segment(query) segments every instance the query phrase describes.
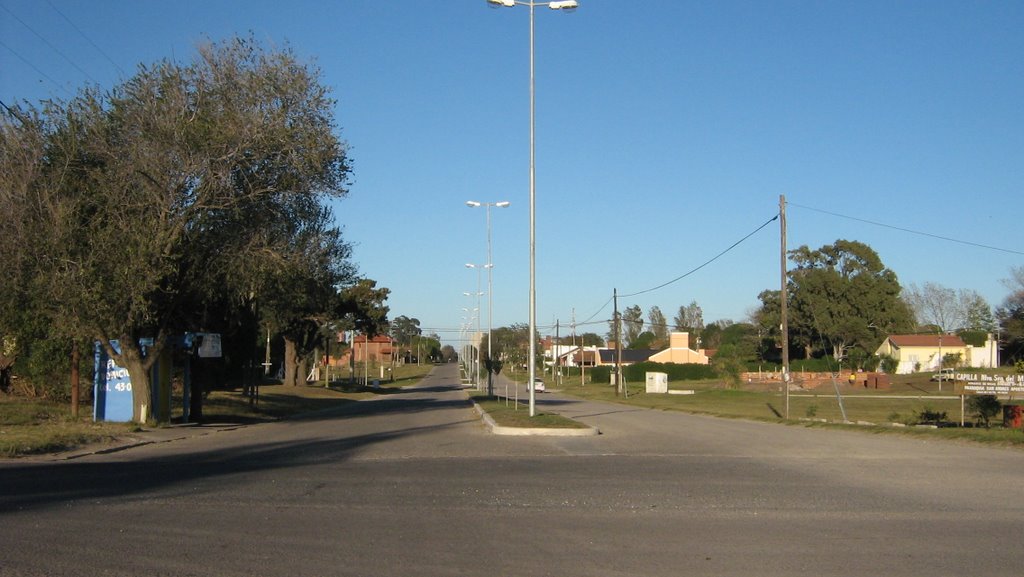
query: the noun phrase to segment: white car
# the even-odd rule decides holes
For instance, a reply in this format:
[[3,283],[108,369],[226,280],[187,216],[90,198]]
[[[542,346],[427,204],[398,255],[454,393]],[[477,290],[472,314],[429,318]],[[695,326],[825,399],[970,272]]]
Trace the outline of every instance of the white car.
[[933,374],[930,378],[931,381],[951,381],[955,379],[955,369],[951,368],[942,368],[939,373]]
[[543,380],[539,378],[534,378],[534,392],[545,392],[546,388],[545,389],[545,384]]

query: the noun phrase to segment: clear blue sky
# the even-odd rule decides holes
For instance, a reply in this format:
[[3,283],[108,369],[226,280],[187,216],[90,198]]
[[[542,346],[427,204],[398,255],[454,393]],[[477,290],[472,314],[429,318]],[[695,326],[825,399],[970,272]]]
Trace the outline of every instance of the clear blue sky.
[[[574,14],[537,9],[537,319],[543,333],[558,319],[566,335],[574,309],[579,332],[606,333],[613,289],[626,296],[653,288],[698,268],[776,215],[781,194],[788,199],[788,245],[819,247],[844,237],[871,245],[905,285],[935,282],[950,288],[978,290],[995,307],[1008,293],[1000,281],[1024,261],[1024,1],[784,1],[582,0]],[[189,60],[201,39],[251,33],[270,44],[290,43],[301,56],[317,63],[338,102],[336,119],[356,166],[350,196],[334,207],[362,274],[391,289],[391,315],[417,317],[424,329],[456,342],[464,307],[473,308],[478,276],[464,264],[486,262],[485,211],[464,206],[467,200],[512,202],[511,208],[492,210],[494,327],[528,320],[528,9],[491,8],[483,0],[195,1],[132,1],[0,0],[0,99],[7,102],[69,96],[89,81],[110,88],[141,64],[164,58]],[[758,292],[779,287],[779,227],[776,221],[695,273],[660,289],[620,299],[620,305],[659,306],[670,321],[679,306],[697,300],[708,322],[723,318],[741,321],[757,306]],[[962,241],[957,242],[870,224],[865,220]]]

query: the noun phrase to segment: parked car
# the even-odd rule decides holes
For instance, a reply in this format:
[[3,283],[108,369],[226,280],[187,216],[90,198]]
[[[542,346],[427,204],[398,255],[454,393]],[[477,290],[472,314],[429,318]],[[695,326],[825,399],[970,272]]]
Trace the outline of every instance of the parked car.
[[534,392],[545,392],[546,388],[543,380],[539,378],[534,378]]
[[930,381],[950,381],[955,379],[955,369],[951,368],[942,368],[939,372],[934,374],[930,377]]

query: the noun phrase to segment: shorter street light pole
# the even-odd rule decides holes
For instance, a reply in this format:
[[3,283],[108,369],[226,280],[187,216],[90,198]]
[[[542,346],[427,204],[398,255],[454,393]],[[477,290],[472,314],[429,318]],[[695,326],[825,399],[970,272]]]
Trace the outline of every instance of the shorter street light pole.
[[476,361],[476,365],[474,373],[478,391],[480,389],[479,376],[480,361],[481,353],[479,345],[479,341],[482,336],[480,328],[480,297],[484,294],[481,290],[481,270],[485,268],[489,269],[491,265],[487,264],[477,264],[467,263],[465,267],[477,270],[478,283],[477,284],[477,293],[471,293],[467,292],[463,295],[470,296],[476,296],[477,300],[477,311],[476,350],[477,348]]
[[488,395],[493,397],[493,374],[490,368],[493,362],[492,341],[493,292],[493,284],[492,275],[493,263],[492,259],[491,226],[490,207],[506,208],[510,205],[510,201],[502,201],[491,203],[484,203],[470,200],[466,202],[466,205],[472,208],[483,206],[486,208],[487,234],[487,262],[485,265],[488,271],[488,288],[487,292],[488,298],[488,347],[487,351],[488,357]]

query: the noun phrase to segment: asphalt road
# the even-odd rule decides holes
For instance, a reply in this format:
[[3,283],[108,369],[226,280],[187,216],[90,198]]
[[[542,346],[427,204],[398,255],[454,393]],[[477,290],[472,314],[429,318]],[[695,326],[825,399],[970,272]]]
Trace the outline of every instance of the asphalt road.
[[414,390],[303,418],[65,461],[9,461],[0,463],[0,575],[437,576],[714,576],[1023,575],[1024,563],[1024,452],[867,434],[718,419],[571,400],[547,393],[538,401],[602,430],[595,437],[502,437],[487,432],[459,389],[454,365],[439,367]]

